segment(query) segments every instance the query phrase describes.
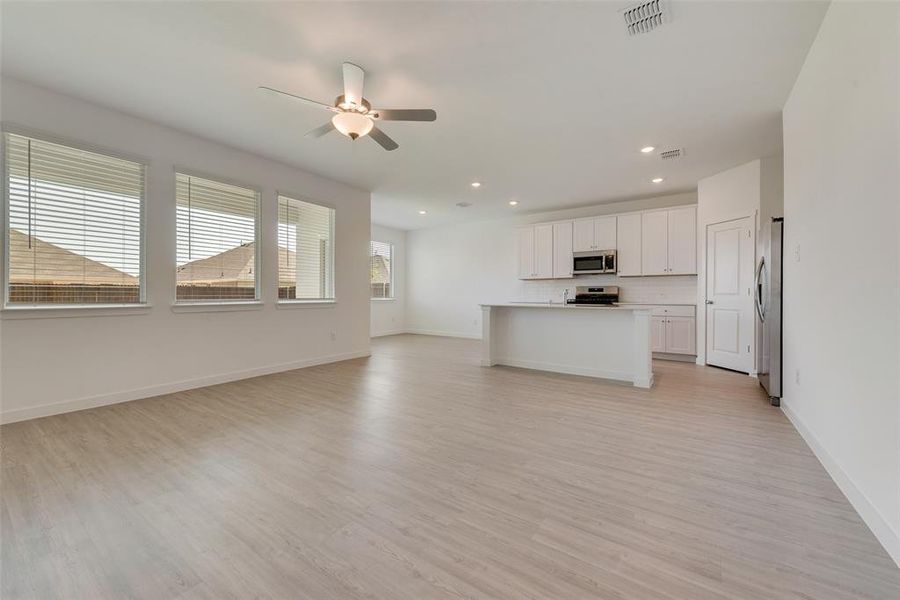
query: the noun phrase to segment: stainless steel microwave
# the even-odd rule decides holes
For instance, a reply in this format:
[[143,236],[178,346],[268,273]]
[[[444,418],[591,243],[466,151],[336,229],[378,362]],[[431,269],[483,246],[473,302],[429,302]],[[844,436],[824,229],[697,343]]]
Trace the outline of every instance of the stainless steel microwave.
[[604,250],[601,251],[575,252],[573,256],[573,272],[575,275],[582,274],[597,274],[616,273],[617,269],[616,260],[616,250]]

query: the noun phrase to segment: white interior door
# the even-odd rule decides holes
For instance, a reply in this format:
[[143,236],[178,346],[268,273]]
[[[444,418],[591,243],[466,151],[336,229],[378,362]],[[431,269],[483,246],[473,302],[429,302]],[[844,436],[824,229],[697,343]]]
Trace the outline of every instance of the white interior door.
[[753,297],[752,292],[755,258],[752,216],[707,226],[706,289],[706,363],[748,373],[753,369],[752,341],[754,329]]

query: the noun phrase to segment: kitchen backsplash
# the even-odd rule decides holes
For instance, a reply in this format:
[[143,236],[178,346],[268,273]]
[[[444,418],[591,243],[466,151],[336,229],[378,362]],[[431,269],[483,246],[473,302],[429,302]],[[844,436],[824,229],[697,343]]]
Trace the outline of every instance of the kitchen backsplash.
[[515,300],[536,301],[563,301],[565,289],[569,289],[569,298],[574,297],[576,286],[598,286],[617,285],[620,289],[620,302],[659,304],[695,304],[697,300],[697,276],[621,277],[613,275],[582,275],[573,279],[559,280],[545,280],[519,281],[519,297]]

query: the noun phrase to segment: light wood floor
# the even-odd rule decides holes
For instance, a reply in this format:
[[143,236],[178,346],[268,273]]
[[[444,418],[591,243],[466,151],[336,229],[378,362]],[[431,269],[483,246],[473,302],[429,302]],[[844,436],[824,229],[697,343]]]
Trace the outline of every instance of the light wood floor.
[[657,384],[651,391],[596,380],[500,367],[479,368],[478,342],[421,336],[398,336],[374,341],[372,358],[328,365],[2,427],[2,595],[3,599],[204,598],[415,599],[471,598],[548,599],[900,599],[900,574],[780,411],[769,406],[752,378],[684,363],[656,362]]

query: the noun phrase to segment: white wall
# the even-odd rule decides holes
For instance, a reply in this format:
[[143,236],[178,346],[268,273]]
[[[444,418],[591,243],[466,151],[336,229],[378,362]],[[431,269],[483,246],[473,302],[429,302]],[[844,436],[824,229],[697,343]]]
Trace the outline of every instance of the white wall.
[[374,224],[371,228],[371,240],[393,243],[392,259],[394,298],[392,300],[376,299],[371,299],[371,319],[370,332],[372,337],[396,334],[406,332],[406,287],[406,245],[407,231]]
[[481,312],[478,303],[527,299],[535,300],[562,299],[563,289],[590,284],[621,286],[622,301],[661,303],[694,303],[696,299],[696,276],[631,278],[618,278],[614,275],[580,276],[575,279],[535,281],[517,280],[517,227],[524,224],[696,203],[696,194],[687,193],[522,216],[513,218],[410,231],[407,236],[408,257],[407,276],[408,286],[407,329],[412,332],[479,338],[481,334]]
[[900,30],[900,3],[833,3],[830,7],[783,112],[785,184],[784,353],[785,386],[783,408],[872,530],[900,565],[900,329]]
[[[754,259],[754,266],[760,255],[761,227],[769,218],[783,215],[783,177],[782,156],[775,156],[755,160],[701,180],[698,184],[698,281],[697,364],[705,364],[706,350],[706,232],[709,225],[751,216],[755,224],[757,250]],[[756,339],[755,322],[753,339],[749,342],[755,366]]]
[[[10,421],[141,397],[274,371],[369,354],[369,306],[367,252],[370,230],[370,194],[266,159],[200,139],[162,126],[16,81],[2,80],[2,118],[4,123],[46,132],[60,139],[141,158],[149,165],[146,204],[148,299],[153,308],[135,313],[130,309],[107,316],[14,319],[7,311],[2,317],[2,420]],[[175,295],[175,166],[252,185],[262,189],[262,308],[225,312],[173,312],[171,305]],[[276,190],[298,194],[330,204],[336,208],[336,305],[276,309],[277,261],[275,244],[276,224]]]

